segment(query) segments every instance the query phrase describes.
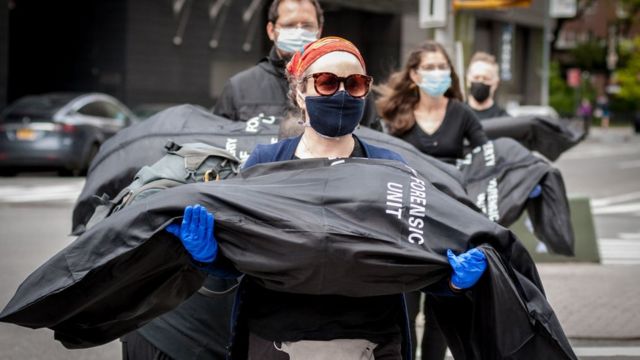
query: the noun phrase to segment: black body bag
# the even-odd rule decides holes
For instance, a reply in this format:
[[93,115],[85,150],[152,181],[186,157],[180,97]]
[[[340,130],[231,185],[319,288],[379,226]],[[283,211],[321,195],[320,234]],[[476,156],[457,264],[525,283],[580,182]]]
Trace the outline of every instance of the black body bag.
[[[215,235],[220,245],[219,266],[228,263],[272,290],[310,294],[336,294],[350,296],[374,296],[422,289],[448,276],[451,270],[445,255],[446,248],[458,253],[480,245],[487,255],[490,267],[474,289],[459,297],[464,302],[450,310],[443,306],[440,316],[454,319],[452,333],[462,340],[463,347],[454,345],[456,352],[469,358],[556,359],[576,359],[543,292],[541,283],[532,260],[510,232],[440,191],[409,167],[395,161],[363,159],[326,160],[317,159],[280,162],[254,166],[235,178],[216,183],[189,184],[165,190],[162,196],[152,196],[123,209],[91,228],[29,276],[0,315],[0,320],[34,328],[49,327],[55,331],[55,337],[69,348],[100,345],[141,326],[153,318],[176,307],[200,287],[205,275],[193,266],[179,240],[166,232],[164,227],[182,215],[185,206],[198,203],[213,211],[216,218]],[[471,315],[462,319],[457,314],[463,311]]]
[[557,160],[562,153],[574,146],[582,140],[584,136],[584,131],[568,127],[564,121],[544,116],[538,116],[524,115],[515,117],[502,117],[486,119],[481,121],[482,126],[487,135],[491,139],[496,139],[506,137],[514,139],[531,151],[537,151],[551,161]]
[[[90,166],[84,187],[75,204],[72,217],[72,235],[80,235],[85,231],[87,223],[97,207],[103,203],[104,198],[114,199],[118,193],[132,182],[137,172],[145,166],[153,164],[165,155],[164,145],[170,140],[180,144],[198,142],[225,149],[241,160],[245,160],[257,144],[268,144],[278,141],[279,126],[268,119],[256,119],[249,122],[232,121],[212,114],[196,106],[190,105],[180,105],[163,111],[136,125],[123,129],[104,143]],[[400,139],[364,127],[357,130],[356,134],[369,143],[387,148],[397,152],[411,165],[439,189],[472,207],[474,205],[467,199],[460,174],[455,167],[423,154],[416,148]]]
[[[574,235],[571,221],[570,210],[563,179],[559,171],[551,166],[547,161],[534,155],[513,139],[504,138],[491,141],[482,146],[476,148],[456,164],[463,174],[469,196],[488,218],[506,227],[511,226],[526,210],[533,225],[534,233],[539,240],[546,244],[551,252],[568,256],[574,256]],[[538,183],[542,188],[541,195],[532,199],[527,198]]]

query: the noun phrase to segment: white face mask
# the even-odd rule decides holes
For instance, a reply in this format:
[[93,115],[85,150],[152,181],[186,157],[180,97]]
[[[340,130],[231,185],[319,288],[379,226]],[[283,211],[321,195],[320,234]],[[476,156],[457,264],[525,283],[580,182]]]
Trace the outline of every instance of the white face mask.
[[275,43],[277,48],[283,52],[288,53],[293,53],[297,51],[302,51],[305,45],[314,41],[317,40],[317,32],[312,32],[302,28],[295,27],[293,28],[282,28],[276,30],[278,35]]

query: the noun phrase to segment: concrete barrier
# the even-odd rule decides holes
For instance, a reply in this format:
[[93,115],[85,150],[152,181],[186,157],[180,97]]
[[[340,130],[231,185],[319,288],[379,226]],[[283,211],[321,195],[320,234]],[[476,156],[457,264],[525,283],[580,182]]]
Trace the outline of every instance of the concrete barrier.
[[526,213],[514,224],[510,228],[517,236],[521,240],[536,262],[589,262],[600,263],[600,257],[597,243],[597,239],[590,205],[589,198],[581,197],[569,198],[571,216],[571,220],[575,236],[575,257],[568,257],[549,253],[544,245],[536,239],[533,233],[529,230],[531,226]]

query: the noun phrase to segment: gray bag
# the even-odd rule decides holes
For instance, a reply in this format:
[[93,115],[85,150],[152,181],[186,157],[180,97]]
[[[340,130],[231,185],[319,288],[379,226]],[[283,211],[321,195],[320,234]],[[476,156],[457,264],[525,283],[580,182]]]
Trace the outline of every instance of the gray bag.
[[90,228],[99,222],[132,203],[149,197],[165,189],[189,183],[215,181],[225,179],[236,175],[239,170],[240,160],[229,152],[223,149],[202,143],[189,143],[180,145],[170,140],[165,146],[167,154],[151,166],[145,166],[139,170],[131,184],[122,190],[112,199],[106,194],[98,198],[99,203],[87,224],[86,229]]

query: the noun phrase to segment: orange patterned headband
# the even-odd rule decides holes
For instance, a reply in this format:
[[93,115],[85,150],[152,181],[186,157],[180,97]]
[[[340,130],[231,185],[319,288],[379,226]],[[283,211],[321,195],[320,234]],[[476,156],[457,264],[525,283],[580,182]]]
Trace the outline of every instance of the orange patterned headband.
[[296,78],[298,78],[320,57],[334,51],[343,51],[353,54],[359,61],[366,73],[366,67],[363,59],[358,49],[348,40],[338,37],[330,36],[332,37],[324,37],[306,45],[302,52],[296,52],[287,66],[287,71]]

